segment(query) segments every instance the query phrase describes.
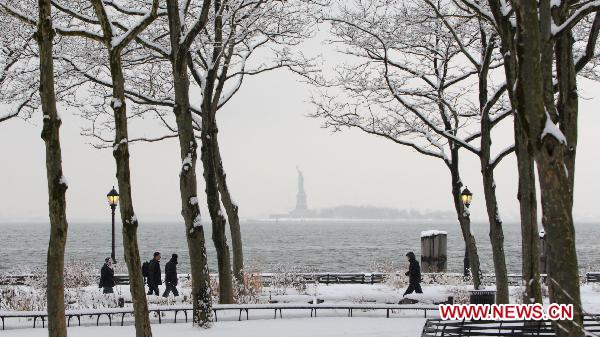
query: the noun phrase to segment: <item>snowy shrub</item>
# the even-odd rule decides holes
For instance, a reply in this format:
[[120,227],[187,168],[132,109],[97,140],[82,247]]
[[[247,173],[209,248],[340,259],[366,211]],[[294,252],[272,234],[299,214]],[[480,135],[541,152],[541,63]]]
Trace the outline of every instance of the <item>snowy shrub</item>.
[[384,274],[384,284],[392,288],[397,290],[406,287],[408,283],[408,278],[404,274],[406,271],[406,269],[400,267],[393,261],[380,261],[372,262],[369,266],[369,270],[375,272]]
[[389,275],[388,273],[386,277],[385,278],[385,284],[393,289],[400,290],[398,289],[406,288],[408,285],[408,278],[405,274],[406,270],[400,270]]
[[447,290],[451,295],[454,299],[454,303],[457,304],[469,304],[470,302],[470,295],[468,291],[468,288],[463,286],[452,286],[447,288]]
[[64,274],[64,280],[65,288],[69,289],[74,288],[80,288],[99,284],[99,279],[100,269],[90,264],[80,261],[72,260],[65,263]]
[[255,304],[260,302],[260,296],[262,293],[263,287],[262,280],[261,263],[255,262],[246,265],[243,271],[244,277],[243,284],[234,283],[234,302],[241,304]]
[[32,311],[45,310],[46,304],[46,292],[39,292],[27,287],[17,286],[4,286],[0,288],[0,310],[13,311]]
[[286,295],[289,288],[290,289],[295,289],[300,294],[306,294],[307,287],[306,286],[306,278],[317,280],[318,275],[315,268],[304,266],[275,265],[273,268],[273,276],[271,286],[271,292],[275,295]]
[[422,275],[422,282],[425,284],[437,284],[444,285],[463,286],[467,286],[472,284],[472,276],[464,277],[463,275],[454,273],[426,273]]
[[260,296],[262,292],[262,277],[260,273],[252,273],[244,272],[244,280],[243,285],[235,282],[234,287],[234,301],[239,304],[255,304],[260,302]]
[[211,295],[213,303],[218,303],[219,301],[219,283],[218,276],[212,277],[211,275],[210,279]]

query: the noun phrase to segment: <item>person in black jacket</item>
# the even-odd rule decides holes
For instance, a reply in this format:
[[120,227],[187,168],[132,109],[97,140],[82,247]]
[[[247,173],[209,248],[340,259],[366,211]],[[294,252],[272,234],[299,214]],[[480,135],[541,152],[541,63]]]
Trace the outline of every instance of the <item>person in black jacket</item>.
[[172,258],[170,260],[165,266],[165,280],[166,288],[163,294],[163,297],[168,297],[171,290],[176,298],[179,294],[176,287],[178,283],[177,270],[178,258],[178,254],[172,254]]
[[159,295],[159,291],[158,286],[162,284],[161,274],[160,263],[161,256],[159,252],[155,252],[153,255],[153,258],[149,263],[148,269],[149,273],[147,281],[149,288],[148,295],[152,295],[153,293],[157,296]]
[[423,292],[420,285],[421,279],[420,266],[413,252],[406,253],[409,261],[409,270],[404,274],[409,277],[409,286],[405,292],[403,296],[410,294],[414,291],[419,294]]
[[101,269],[100,275],[100,279],[99,288],[103,288],[103,293],[108,294],[113,293],[113,288],[115,285],[114,272],[111,259],[112,258],[108,257],[105,259],[105,263]]

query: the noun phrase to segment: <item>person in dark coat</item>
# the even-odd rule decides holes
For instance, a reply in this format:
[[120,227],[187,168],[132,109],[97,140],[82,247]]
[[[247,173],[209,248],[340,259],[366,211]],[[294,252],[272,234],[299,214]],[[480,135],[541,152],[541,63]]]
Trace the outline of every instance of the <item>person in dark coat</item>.
[[158,286],[162,284],[161,274],[160,263],[161,256],[159,252],[155,252],[153,255],[153,259],[149,262],[148,270],[149,274],[147,282],[149,287],[148,296],[153,294],[157,296],[159,295],[159,291]]
[[423,292],[420,285],[421,279],[420,265],[416,259],[414,252],[410,252],[405,255],[408,257],[409,265],[409,270],[404,274],[409,277],[409,286],[406,290],[403,296],[410,294],[414,291],[419,294]]
[[103,288],[103,293],[108,294],[113,293],[113,288],[116,283],[114,277],[114,272],[111,258],[107,257],[105,260],[105,263],[101,269],[100,275],[100,279],[99,288]]
[[178,283],[177,270],[178,258],[178,254],[172,254],[172,258],[170,260],[165,266],[165,280],[166,288],[163,294],[163,297],[168,297],[171,290],[176,298],[179,294],[176,287]]

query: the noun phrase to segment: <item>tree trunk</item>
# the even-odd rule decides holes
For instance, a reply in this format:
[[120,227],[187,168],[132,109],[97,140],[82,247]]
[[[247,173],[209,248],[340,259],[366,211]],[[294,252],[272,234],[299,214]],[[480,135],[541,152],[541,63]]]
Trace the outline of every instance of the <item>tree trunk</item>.
[[[556,68],[559,92],[557,108],[560,128],[565,136],[568,145],[564,157],[569,183],[571,201],[571,208],[573,200],[575,173],[575,162],[578,136],[577,132],[578,128],[578,106],[577,75],[574,62],[573,51],[573,45],[574,41],[572,32],[570,31],[565,33],[557,40],[555,48],[556,60]],[[569,14],[569,3],[564,1],[561,5],[559,13],[556,20],[559,24],[565,21]]]
[[533,151],[529,151],[525,132],[519,121],[515,116],[514,126],[515,138],[515,150],[517,159],[518,173],[518,198],[520,205],[521,233],[522,239],[522,277],[525,288],[523,295],[523,303],[542,303],[542,294],[541,290],[539,260],[540,255],[538,226],[537,221],[537,203]]
[[485,156],[482,156],[482,167],[483,183],[486,206],[490,228],[489,236],[491,241],[496,285],[496,304],[509,304],[509,298],[508,278],[505,259],[504,247],[504,238],[502,225],[502,221],[498,212],[498,206],[495,191],[495,185],[493,173],[493,168],[490,168],[489,159],[484,165],[484,160]]
[[243,284],[244,278],[243,272],[244,266],[243,253],[242,238],[239,218],[238,213],[238,206],[232,200],[227,184],[225,171],[223,165],[217,138],[215,137],[213,142],[215,158],[217,178],[219,190],[222,200],[223,205],[226,211],[231,233],[233,256],[233,274],[238,284]]
[[493,50],[496,48],[493,40],[488,41],[485,35],[481,29],[482,51],[482,66],[479,73],[479,105],[481,116],[481,148],[479,153],[483,183],[486,208],[490,229],[489,235],[492,248],[496,287],[496,304],[509,304],[509,295],[508,280],[504,249],[504,238],[501,218],[500,218],[497,199],[495,191],[494,170],[498,162],[491,162],[491,153],[492,141],[491,137],[492,125],[489,114],[488,102],[488,73],[491,62]]
[[226,220],[221,211],[216,169],[216,163],[214,162],[215,154],[213,153],[214,147],[213,143],[217,136],[217,130],[214,113],[211,113],[210,107],[206,107],[207,111],[203,105],[203,112],[201,138],[202,140],[201,157],[203,164],[206,189],[207,203],[212,222],[212,227],[213,231],[212,236],[217,253],[219,277],[219,302],[223,304],[228,304],[233,303],[233,291],[232,274],[230,258],[230,254],[225,231]]
[[452,152],[457,152],[452,157],[453,161],[449,166],[452,178],[452,194],[454,203],[466,248],[469,259],[470,270],[474,287],[475,289],[479,289],[481,285],[481,280],[482,274],[480,268],[480,263],[475,239],[471,232],[470,225],[470,217],[468,209],[465,208],[461,199],[461,192],[462,184],[458,170],[458,151],[457,149]]
[[496,187],[494,179],[494,168],[492,163],[490,163],[490,152],[492,143],[491,136],[491,126],[488,114],[484,112],[481,123],[482,128],[481,139],[481,167],[486,207],[490,229],[489,235],[492,247],[493,260],[496,285],[496,304],[509,304],[509,294],[508,279],[504,249],[504,238],[502,225],[502,221],[499,215],[498,205],[495,190]]
[[519,121],[516,111],[519,105],[514,91],[517,74],[517,65],[514,28],[508,17],[504,16],[499,0],[490,0],[489,4],[495,19],[498,23],[498,29],[501,39],[501,52],[504,58],[504,66],[507,83],[507,90],[512,107],[515,112],[514,124],[515,144],[515,151],[518,169],[518,198],[520,206],[521,232],[522,238],[522,278],[525,288],[523,295],[523,303],[541,303],[542,299],[539,269],[539,247],[537,217],[537,207],[533,152],[528,147],[528,142],[525,129]]
[[136,337],[148,337],[152,336],[147,302],[143,278],[141,271],[141,263],[137,237],[138,221],[134,213],[131,189],[128,143],[128,132],[123,72],[119,53],[110,49],[110,65],[113,88],[113,96],[112,105],[115,121],[115,140],[113,152],[117,168],[117,177],[120,195],[119,201],[120,213],[123,225],[123,240],[125,260],[127,265],[130,283],[130,291],[133,303],[136,333]]
[[212,306],[210,282],[210,278],[207,260],[204,229],[200,221],[200,212],[197,194],[196,164],[197,160],[197,144],[194,134],[193,121],[190,109],[189,96],[189,80],[187,72],[188,48],[182,48],[180,44],[181,28],[178,0],[170,0],[167,2],[172,55],[171,61],[173,76],[175,99],[174,113],[176,117],[182,164],[180,175],[180,190],[182,209],[182,215],[184,219],[191,269],[193,313],[193,325],[201,327],[209,327],[212,320]]
[[534,149],[540,184],[542,209],[548,249],[549,268],[548,273],[550,296],[550,302],[573,305],[574,321],[559,321],[555,323],[558,336],[584,336],[580,295],[577,259],[575,247],[575,235],[572,216],[572,198],[569,179],[565,159],[567,148],[566,141],[556,130],[550,115],[555,112],[553,103],[548,107],[548,86],[543,83],[552,80],[551,67],[541,64],[540,54],[545,46],[540,42],[544,34],[548,34],[548,28],[552,20],[543,8],[549,6],[549,2],[542,2],[538,20],[538,7],[535,2],[514,2],[517,16],[518,38],[518,54],[519,64],[517,92],[519,105],[519,118],[523,124],[527,126],[527,134],[530,147]]
[[48,333],[50,337],[67,337],[64,297],[64,255],[67,236],[68,224],[66,218],[66,203],[65,196],[67,188],[66,180],[63,176],[60,137],[61,120],[57,112],[54,82],[53,47],[54,31],[52,25],[50,0],[39,0],[39,13],[38,30],[36,35],[39,48],[40,68],[40,95],[43,113],[43,128],[41,136],[45,143],[46,151],[46,168],[48,188],[50,228],[50,236],[47,255],[47,295]]

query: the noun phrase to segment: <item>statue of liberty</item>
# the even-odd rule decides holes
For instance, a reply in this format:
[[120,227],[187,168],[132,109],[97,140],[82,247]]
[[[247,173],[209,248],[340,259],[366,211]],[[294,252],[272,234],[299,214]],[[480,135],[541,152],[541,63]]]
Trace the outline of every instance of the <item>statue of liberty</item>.
[[304,179],[302,171],[300,170],[298,166],[296,167],[298,174],[298,187],[297,198],[296,207],[294,211],[295,212],[306,212],[308,208],[307,205],[307,199],[306,194],[304,188]]

